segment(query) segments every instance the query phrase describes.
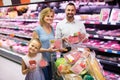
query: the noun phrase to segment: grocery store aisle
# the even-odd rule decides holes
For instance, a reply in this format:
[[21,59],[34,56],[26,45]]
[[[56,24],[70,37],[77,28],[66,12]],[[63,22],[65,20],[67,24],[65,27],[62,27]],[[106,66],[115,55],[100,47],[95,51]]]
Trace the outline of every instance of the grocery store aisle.
[[24,77],[26,76],[22,75],[21,70],[21,65],[7,59],[0,56],[0,80],[24,80]]

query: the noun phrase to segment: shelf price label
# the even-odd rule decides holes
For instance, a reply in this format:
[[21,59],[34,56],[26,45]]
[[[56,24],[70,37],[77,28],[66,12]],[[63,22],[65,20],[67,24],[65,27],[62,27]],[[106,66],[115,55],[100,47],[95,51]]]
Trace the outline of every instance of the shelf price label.
[[112,50],[108,49],[109,50],[105,50],[105,52],[112,53]]
[[107,52],[107,49],[105,49],[104,52]]
[[120,41],[120,38],[118,37],[115,39]]
[[94,35],[95,39],[96,38],[100,37],[98,35]]
[[113,53],[117,54],[117,51],[112,50],[112,54]]
[[120,64],[118,64],[118,67],[120,67]]
[[95,24],[95,22],[94,21],[90,21],[90,24]]
[[116,22],[111,22],[112,25],[116,25]]
[[104,39],[109,39],[113,40],[114,38],[115,37],[108,36],[104,36]]
[[107,22],[102,22],[102,24],[107,24]]

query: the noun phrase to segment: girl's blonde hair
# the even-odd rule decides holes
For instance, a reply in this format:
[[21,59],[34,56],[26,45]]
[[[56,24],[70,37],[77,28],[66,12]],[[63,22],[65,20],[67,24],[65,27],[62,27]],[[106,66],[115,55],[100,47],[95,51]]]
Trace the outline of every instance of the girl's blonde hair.
[[41,41],[37,38],[33,38],[29,41],[29,45],[32,41],[37,41],[39,44],[41,49],[42,45]]
[[53,12],[53,16],[55,13],[51,8],[47,7],[48,8],[45,8],[40,12],[39,17],[40,24],[43,25],[45,23],[44,18],[44,17],[50,13],[51,12]]

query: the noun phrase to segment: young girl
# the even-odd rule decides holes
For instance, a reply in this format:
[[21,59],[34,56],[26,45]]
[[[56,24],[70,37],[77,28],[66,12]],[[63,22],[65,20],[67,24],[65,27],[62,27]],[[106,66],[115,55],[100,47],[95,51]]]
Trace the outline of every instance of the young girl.
[[40,53],[38,53],[41,47],[41,43],[39,39],[32,39],[29,44],[28,47],[29,47],[29,51],[27,55],[25,55],[22,59],[22,73],[25,74],[26,74],[25,80],[45,80],[44,77],[44,75],[41,68],[40,67],[40,60],[42,60],[42,54]]

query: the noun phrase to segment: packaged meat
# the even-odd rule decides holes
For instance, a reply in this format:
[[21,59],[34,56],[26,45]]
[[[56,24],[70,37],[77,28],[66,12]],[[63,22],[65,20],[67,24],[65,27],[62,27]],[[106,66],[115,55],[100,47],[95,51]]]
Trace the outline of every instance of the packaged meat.
[[107,23],[109,18],[110,10],[109,8],[102,8],[100,14],[100,22],[106,22]]
[[62,40],[60,39],[52,39],[54,40],[50,40],[50,46],[54,48],[55,49],[61,49],[62,47]]
[[84,58],[80,58],[71,68],[70,70],[74,73],[76,74],[80,74],[85,68],[86,70],[86,62]]
[[69,62],[67,63],[73,64],[78,60],[79,60],[80,57],[82,57],[82,53],[79,51],[71,51],[68,53],[64,54],[64,58]]
[[119,18],[120,14],[120,9],[114,8],[113,8],[111,12],[111,13],[109,21],[111,23],[116,23],[120,21],[120,16]]

